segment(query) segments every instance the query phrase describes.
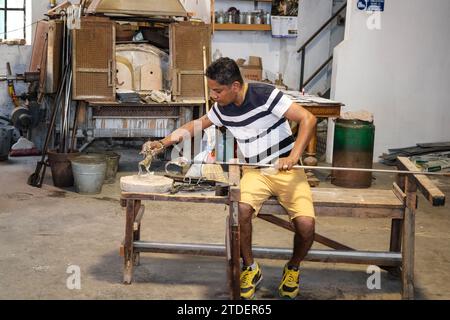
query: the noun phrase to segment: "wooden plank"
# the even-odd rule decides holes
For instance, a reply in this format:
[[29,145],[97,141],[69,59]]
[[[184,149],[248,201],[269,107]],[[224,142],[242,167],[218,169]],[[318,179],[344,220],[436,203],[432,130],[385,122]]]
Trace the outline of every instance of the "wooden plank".
[[356,250],[352,248],[335,241],[329,238],[323,236],[317,233],[315,233],[314,237],[314,241],[315,241],[331,248],[338,250],[350,251],[354,251]]
[[[445,203],[445,196],[440,189],[436,187],[436,186],[427,176],[423,175],[408,175],[408,177],[412,177],[420,190],[428,201],[434,206],[443,206]],[[420,172],[416,166],[406,157],[398,157],[397,166],[400,170],[406,170],[414,172],[415,171]]]
[[271,29],[271,25],[269,24],[237,24],[228,23],[224,24],[214,24],[214,26],[215,30],[232,31],[270,31]]
[[[331,207],[374,208],[380,208],[399,209],[403,208],[403,204],[396,196],[392,190],[361,189],[333,188],[317,188],[312,190],[312,194],[314,203],[316,207],[324,206]],[[135,199],[159,201],[201,202],[214,203],[228,203],[228,197],[224,196],[212,196],[200,194],[188,194],[190,195],[178,194],[172,195],[168,194],[146,193],[138,193],[122,192],[121,196],[125,199]],[[264,203],[268,205],[273,204],[279,204],[275,198],[271,198]]]
[[[341,206],[323,206],[315,204],[315,212],[316,216],[324,216],[347,217],[370,218],[393,218],[402,219],[404,214],[403,208],[391,208],[375,207],[371,208],[365,207],[359,207],[349,206],[345,207]],[[261,207],[260,214],[264,214],[285,215],[286,213],[284,209],[281,205],[273,203],[268,205],[267,202]]]
[[192,194],[188,195],[178,194],[173,195],[169,194],[147,193],[140,193],[122,192],[121,197],[125,199],[136,199],[154,201],[176,201],[185,202],[206,203],[210,203],[227,204],[229,201],[227,196],[208,196],[201,194]]
[[393,188],[392,190],[397,198],[404,204],[406,203],[406,195],[396,182],[393,183]]
[[362,207],[396,208],[400,208],[404,205],[396,197],[391,190],[363,189],[335,188],[318,188],[316,189],[312,189],[312,194],[314,203],[321,206],[339,206]]
[[[276,225],[292,232],[296,232],[293,226],[290,222],[270,214],[264,214],[258,213],[257,217],[268,222]],[[314,241],[315,241],[331,248],[339,250],[356,250],[344,245],[331,239],[321,235],[315,232],[314,237]]]
[[290,232],[295,232],[295,230],[292,224],[289,222],[273,215],[271,214],[266,214],[258,213],[257,217],[268,222],[276,225],[287,230],[292,231]]

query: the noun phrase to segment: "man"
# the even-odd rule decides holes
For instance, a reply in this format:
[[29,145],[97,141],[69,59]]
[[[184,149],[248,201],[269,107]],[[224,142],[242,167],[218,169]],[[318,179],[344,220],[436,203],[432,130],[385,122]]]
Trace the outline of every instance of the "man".
[[[181,141],[185,137],[190,137],[197,132],[213,125],[226,127],[233,135],[246,162],[261,164],[274,163],[277,172],[270,174],[253,167],[244,167],[241,182],[241,200],[239,204],[240,240],[240,248],[243,265],[240,281],[241,298],[248,299],[254,298],[256,288],[263,278],[259,264],[254,261],[251,248],[252,236],[252,218],[257,215],[264,201],[271,196],[276,196],[288,213],[295,230],[293,255],[284,267],[282,279],[279,288],[280,297],[295,298],[299,291],[299,266],[313,243],[315,220],[311,193],[304,170],[291,170],[298,162],[312,135],[317,120],[311,113],[292,101],[273,86],[261,83],[244,83],[237,64],[230,58],[220,58],[212,63],[206,70],[211,99],[216,102],[212,109],[204,116],[181,127],[160,141],[145,142],[142,151],[165,147]],[[299,127],[297,138],[293,139],[288,120],[297,122]]]

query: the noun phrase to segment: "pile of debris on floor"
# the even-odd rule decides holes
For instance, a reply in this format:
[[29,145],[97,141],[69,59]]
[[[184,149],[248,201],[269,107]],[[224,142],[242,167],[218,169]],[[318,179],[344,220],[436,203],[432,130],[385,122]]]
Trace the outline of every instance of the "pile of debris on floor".
[[392,149],[388,149],[389,154],[384,153],[380,157],[383,164],[391,166],[396,165],[396,158],[400,156],[409,157],[416,165],[424,171],[430,172],[439,171],[450,167],[450,142],[437,142],[435,143],[419,143],[415,146],[403,148]]

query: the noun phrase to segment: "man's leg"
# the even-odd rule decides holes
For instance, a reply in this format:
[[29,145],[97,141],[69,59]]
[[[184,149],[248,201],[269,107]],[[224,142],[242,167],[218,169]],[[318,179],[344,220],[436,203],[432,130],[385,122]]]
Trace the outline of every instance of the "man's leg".
[[252,265],[254,261],[252,253],[252,221],[254,209],[248,204],[244,203],[239,203],[239,212],[240,234],[240,251],[244,266],[248,266]]
[[313,217],[299,216],[292,220],[295,230],[293,255],[284,268],[283,273],[283,277],[279,287],[279,295],[284,298],[294,299],[298,295],[299,289],[300,275],[299,266],[311,247],[314,240],[315,220]]
[[304,258],[307,254],[312,245],[314,240],[315,226],[315,219],[311,217],[299,216],[292,220],[295,229],[294,244],[293,255],[291,259],[288,263],[289,266],[293,266],[298,267],[300,263]]
[[259,170],[251,169],[243,169],[243,176],[241,179],[241,201],[239,205],[240,241],[240,251],[243,262],[243,266],[240,279],[241,298],[246,299],[253,299],[255,295],[255,291],[262,279],[262,273],[258,264],[254,261],[252,253],[252,220],[254,216],[255,210],[258,211],[262,204],[272,193],[267,183],[266,179]]
[[254,299],[256,289],[262,279],[262,273],[258,264],[254,262],[252,251],[252,221],[254,209],[249,204],[243,203],[239,203],[239,212],[240,234],[240,251],[243,262],[243,266],[240,279],[240,294],[242,299]]

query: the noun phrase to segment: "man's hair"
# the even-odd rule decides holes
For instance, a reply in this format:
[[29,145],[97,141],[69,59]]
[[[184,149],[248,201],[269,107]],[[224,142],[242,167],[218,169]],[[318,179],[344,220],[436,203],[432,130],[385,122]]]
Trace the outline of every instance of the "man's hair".
[[231,85],[234,81],[238,81],[241,85],[244,83],[237,63],[233,60],[227,57],[223,57],[216,60],[209,65],[206,71],[206,76],[210,79],[215,81],[221,85]]

